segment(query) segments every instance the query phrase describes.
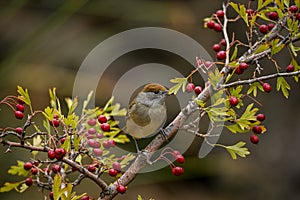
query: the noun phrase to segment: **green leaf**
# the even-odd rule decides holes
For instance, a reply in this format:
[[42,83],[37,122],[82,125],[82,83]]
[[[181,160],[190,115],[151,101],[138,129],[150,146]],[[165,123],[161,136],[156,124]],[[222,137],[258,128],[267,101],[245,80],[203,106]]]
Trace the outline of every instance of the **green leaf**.
[[204,108],[206,103],[207,102],[205,102],[201,100],[197,100],[197,104],[202,108]]
[[[40,135],[37,135],[37,136],[33,138],[33,146],[37,147],[41,147],[42,145],[42,139]],[[34,157],[38,154],[38,151],[32,151],[33,158]]]
[[65,100],[67,104],[68,110],[68,115],[72,115],[77,107],[78,105],[78,99],[76,98],[72,99],[70,98],[66,98]]
[[209,77],[208,78],[210,82],[211,85],[215,88],[217,88],[218,84],[222,78],[223,76],[219,71],[217,67],[213,73],[213,71],[209,71],[208,74]]
[[276,54],[282,50],[285,46],[286,45],[282,44],[278,45],[278,44],[280,40],[277,38],[275,39],[270,42],[271,46],[271,55],[272,57],[275,53]]
[[50,103],[51,107],[55,109],[56,111],[57,109],[60,114],[61,112],[61,108],[59,99],[57,97],[56,92],[56,88],[52,88],[54,89],[49,89]]
[[235,4],[237,3],[230,2],[230,4],[235,11],[240,15],[248,27],[249,24],[248,23],[248,16],[246,12],[246,8],[245,8],[244,4]]
[[269,49],[270,48],[269,44],[266,43],[261,45],[255,50],[254,54],[257,54],[265,51]]
[[121,105],[117,103],[117,104],[112,105],[111,107],[112,109],[110,115],[115,116],[126,116],[127,110],[125,108],[121,109],[120,110]]
[[283,95],[286,97],[284,98],[288,98],[289,94],[290,86],[283,77],[278,77],[277,80],[277,84],[276,88],[278,92],[281,88]]
[[231,57],[230,60],[231,61],[235,60],[238,52],[238,48],[239,44],[237,44],[234,49],[234,52],[233,52]]
[[63,119],[63,120],[65,124],[67,127],[70,126],[74,129],[78,126],[79,121],[79,117],[74,113],[71,114],[67,116],[68,117]]
[[237,159],[237,156],[244,157],[245,157],[250,154],[250,151],[245,147],[244,147],[246,143],[241,141],[236,144],[231,146],[225,146],[226,149],[231,156],[233,160]]
[[125,158],[120,162],[121,167],[124,168],[130,163],[130,161],[134,160],[135,158],[136,157],[132,154],[131,153],[127,154]]
[[84,100],[83,105],[82,111],[82,115],[84,115],[84,111],[85,111],[93,95],[93,91],[90,91],[88,95],[86,100]]
[[169,89],[169,94],[174,94],[175,94],[175,96],[181,87],[183,92],[185,91],[188,80],[188,78],[173,78],[175,79],[171,79],[170,82],[175,83],[175,85]]
[[300,49],[300,47],[296,47],[291,43],[289,43],[289,46],[294,56],[297,57],[297,51],[299,51]]
[[300,8],[300,0],[294,0],[295,3],[298,8]]
[[17,86],[17,91],[19,95],[18,98],[22,99],[25,103],[25,104],[29,106],[32,113],[32,109],[31,102],[29,94],[28,89],[26,89],[24,90],[21,86]]
[[282,10],[284,10],[284,5],[282,1],[283,0],[275,0],[276,5]]
[[[293,70],[298,71],[300,70],[300,67],[297,62],[294,58],[292,58],[291,63],[294,67],[295,69]],[[297,83],[299,80],[299,74],[298,76],[294,76],[294,79]]]
[[25,170],[24,167],[24,162],[17,160],[17,166],[11,166],[9,170],[8,171],[9,174],[14,175],[22,176],[27,177],[29,173],[29,171]]
[[12,190],[14,190],[18,192],[21,190],[18,189],[21,184],[25,182],[23,181],[19,181],[21,182],[13,183],[6,182],[5,181],[4,186],[3,185],[0,189],[1,194],[3,192],[8,192]]
[[[262,6],[258,7],[258,11],[259,10],[262,8],[263,8],[273,2],[275,0],[263,0],[265,1],[259,0],[259,4]],[[262,2],[263,2],[263,3],[262,4]]]
[[138,196],[137,200],[142,200],[144,199],[140,196],[142,195],[138,195]]
[[21,185],[21,186],[18,192],[22,193],[26,191],[29,187],[30,186],[28,186],[24,183],[22,184]]
[[54,109],[49,107],[48,105],[44,110],[43,115],[49,120],[53,120],[54,117],[53,116]]
[[263,87],[262,86],[259,82],[254,82],[256,83],[251,84],[250,88],[248,89],[247,94],[249,94],[253,93],[253,96],[256,97],[257,95],[257,88],[262,91],[263,91]]
[[284,0],[284,5],[287,7],[291,6],[288,4],[290,4],[290,0]]

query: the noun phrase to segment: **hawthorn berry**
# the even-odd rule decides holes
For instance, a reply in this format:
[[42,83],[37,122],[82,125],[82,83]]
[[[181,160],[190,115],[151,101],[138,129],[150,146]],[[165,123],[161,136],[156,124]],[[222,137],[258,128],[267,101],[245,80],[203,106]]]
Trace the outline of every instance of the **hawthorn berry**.
[[172,154],[175,159],[178,155],[182,155],[181,154],[178,150],[174,150],[172,153]]
[[58,119],[56,118],[54,118],[54,119],[50,121],[50,125],[55,127],[59,127],[59,123],[60,123]]
[[15,117],[18,119],[23,119],[24,115],[23,112],[17,110],[16,112],[15,110]]
[[96,119],[92,118],[87,121],[89,122],[87,122],[89,126],[95,126],[97,122]]
[[103,138],[103,134],[101,133],[97,133],[96,136],[98,139],[102,139]]
[[269,30],[267,25],[263,24],[261,25],[260,25],[259,29],[261,33],[265,34],[268,33]]
[[116,144],[114,140],[110,139],[108,141],[109,147],[115,147]]
[[254,133],[259,134],[263,131],[262,130],[261,126],[254,126],[252,129]]
[[31,174],[36,175],[38,173],[38,169],[36,168],[32,168],[31,170]]
[[88,131],[88,133],[93,135],[94,134],[96,133],[96,129],[94,128],[89,128]]
[[51,160],[53,160],[56,156],[55,152],[53,151],[55,150],[48,150],[48,151],[47,155],[48,153],[48,158]]
[[93,149],[93,153],[97,156],[102,156],[103,153],[101,149],[97,148],[95,149]]
[[295,68],[294,69],[294,65],[288,65],[286,69],[286,72],[293,72]]
[[296,15],[296,19],[299,20],[300,20],[300,13],[297,13]]
[[55,158],[58,160],[62,160],[63,156],[65,156],[66,152],[67,151],[63,148],[59,148],[55,149],[54,153],[55,151]]
[[184,163],[185,159],[184,156],[180,155],[177,155],[176,157],[176,161],[181,164]]
[[56,165],[56,164],[52,166],[52,172],[55,173],[59,173],[61,169],[60,165]]
[[235,71],[235,73],[239,75],[243,73],[245,71],[239,67],[237,67]]
[[88,167],[88,171],[93,172],[97,171],[96,170],[96,167],[93,165],[89,165]]
[[66,142],[66,137],[64,137],[60,139],[61,144],[64,144],[65,140]]
[[202,92],[202,87],[200,86],[196,86],[194,89],[195,94],[198,95]]
[[185,172],[184,171],[182,167],[177,166],[177,167],[172,168],[172,174],[176,176],[180,176],[181,175]]
[[106,140],[102,142],[102,146],[106,149],[109,149],[110,147],[110,145],[107,140]]
[[119,162],[113,162],[112,164],[112,168],[118,171],[121,171],[121,166]]
[[292,13],[296,13],[298,11],[298,7],[296,5],[292,5],[289,7],[289,11]]
[[215,24],[215,22],[213,21],[208,21],[206,24],[208,28],[213,29]]
[[33,183],[33,182],[32,178],[29,177],[25,179],[25,183],[27,186],[31,186]]
[[193,91],[195,87],[193,83],[188,83],[186,86],[186,91],[189,93]]
[[243,70],[246,70],[248,68],[248,64],[244,62],[243,62],[239,64],[239,68]]
[[216,11],[216,14],[218,18],[223,18],[224,16],[224,11],[223,10],[220,10]]
[[24,104],[26,103],[19,97],[17,99],[18,103],[23,105]]
[[226,58],[226,52],[222,50],[223,51],[219,51],[217,54],[217,59],[222,60]]
[[117,191],[121,194],[124,194],[126,191],[126,187],[122,185],[118,185],[117,187]]
[[118,173],[119,172],[115,169],[111,168],[111,170],[110,168],[108,172],[110,176],[115,177]]
[[17,127],[16,129],[15,127],[15,132],[19,134],[22,134],[23,133],[23,129],[21,127]]
[[28,162],[24,163],[24,169],[26,170],[30,170],[32,168],[33,164],[31,162]]
[[263,90],[268,93],[271,91],[271,87],[269,83],[263,83],[262,87],[263,85]]
[[214,44],[213,46],[213,50],[217,52],[219,52],[221,50],[221,46],[218,44]]
[[16,106],[16,110],[23,112],[24,112],[25,109],[23,105],[21,104],[17,104]]
[[223,39],[221,39],[220,43],[222,46],[226,46],[226,41],[223,37]]
[[107,117],[105,115],[101,115],[99,116],[98,117],[98,122],[102,124],[102,123],[106,123],[107,121]]
[[273,20],[277,20],[278,18],[279,17],[277,12],[273,11],[269,13],[268,14],[269,19]]
[[221,25],[217,23],[215,23],[213,29],[217,32],[221,32],[222,30],[222,25]]
[[54,200],[54,194],[52,190],[49,194],[49,196],[50,200]]
[[264,121],[265,119],[265,115],[263,114],[258,114],[256,117],[258,121]]
[[268,26],[268,30],[271,31],[275,26],[275,24],[274,23],[270,23],[266,26]]
[[81,200],[89,200],[89,196],[86,195],[82,197]]
[[110,125],[107,123],[102,123],[100,127],[101,127],[101,129],[105,132],[109,132],[110,130]]
[[254,10],[252,9],[247,9],[246,12],[248,14],[248,18],[250,18],[251,19],[254,14]]
[[47,167],[43,169],[44,173],[49,174],[50,173],[50,169]]
[[253,134],[250,136],[250,140],[253,144],[257,144],[259,141],[259,139],[257,135]]
[[239,101],[238,100],[235,96],[231,96],[229,99],[230,105],[234,107],[237,105],[238,105]]

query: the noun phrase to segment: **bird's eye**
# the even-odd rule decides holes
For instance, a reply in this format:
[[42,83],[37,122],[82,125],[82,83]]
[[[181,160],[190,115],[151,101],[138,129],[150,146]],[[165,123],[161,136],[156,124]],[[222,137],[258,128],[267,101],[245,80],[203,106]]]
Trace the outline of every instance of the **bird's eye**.
[[160,92],[157,90],[155,90],[154,93],[157,94]]

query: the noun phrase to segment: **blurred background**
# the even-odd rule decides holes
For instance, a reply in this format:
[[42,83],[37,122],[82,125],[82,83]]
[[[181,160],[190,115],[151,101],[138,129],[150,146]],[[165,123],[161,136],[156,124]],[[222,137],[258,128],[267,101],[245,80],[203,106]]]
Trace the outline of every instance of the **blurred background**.
[[[61,99],[72,96],[72,90],[77,71],[85,58],[92,49],[101,42],[111,36],[126,30],[141,27],[162,27],[172,29],[183,33],[196,40],[215,58],[215,54],[212,49],[212,45],[219,42],[222,36],[214,31],[203,28],[203,19],[222,7],[222,0],[176,0],[129,0],[125,1],[117,0],[112,1],[80,0],[0,0],[0,100],[9,95],[16,94],[16,86],[20,85],[29,89],[35,109],[41,109],[48,104],[48,88],[57,87]],[[216,148],[205,158],[199,159],[197,155],[202,141],[197,138],[186,153],[185,172],[181,177],[175,177],[171,174],[169,166],[159,171],[139,175],[129,186],[126,194],[120,195],[115,199],[136,199],[139,193],[145,198],[182,200],[187,199],[219,200],[228,199],[300,199],[300,161],[299,157],[300,147],[300,118],[299,93],[300,85],[289,79],[292,88],[290,97],[287,101],[280,92],[275,91],[274,81],[270,81],[274,89],[270,94],[258,94],[258,99],[263,105],[260,109],[266,116],[265,125],[269,131],[260,137],[259,145],[254,145],[249,142],[249,134],[234,135],[224,130],[219,142],[225,144],[234,144],[240,140],[245,140],[252,154],[246,159],[242,158],[233,161],[223,149]],[[137,65],[152,62],[162,63],[179,69],[186,74],[193,68],[187,62],[167,52],[153,50],[132,52],[115,61],[109,68],[110,72],[105,80],[98,88],[96,95],[97,105],[103,105],[109,98],[111,94],[111,88],[121,73]],[[10,165],[16,164],[16,160],[27,160],[31,154],[21,149],[13,149],[13,153],[3,154],[7,148],[0,146],[0,185],[7,181],[11,182],[21,180],[17,177],[13,177],[6,175]],[[22,194],[14,192],[0,193],[0,200],[12,199],[16,200],[33,199],[43,199],[42,191],[37,191],[37,187],[32,187]],[[14,119],[13,114],[6,106],[1,105],[0,120],[0,127],[10,126],[16,127],[23,123]],[[78,189],[78,193],[87,192],[90,196],[97,197],[100,191],[94,183],[85,180]],[[245,35],[242,31],[240,23],[230,26],[231,31],[244,40]],[[277,62],[285,68],[289,63],[288,54],[284,53]],[[203,85],[203,81],[194,79],[194,83]],[[264,60],[265,65],[271,64]]]

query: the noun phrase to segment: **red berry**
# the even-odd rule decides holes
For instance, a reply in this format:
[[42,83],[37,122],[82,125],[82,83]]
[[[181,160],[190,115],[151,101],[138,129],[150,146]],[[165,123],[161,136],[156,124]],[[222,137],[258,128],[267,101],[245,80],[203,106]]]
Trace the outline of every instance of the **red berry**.
[[221,50],[221,46],[218,44],[214,44],[213,46],[213,50],[217,52],[219,52]]
[[278,13],[273,11],[273,12],[268,13],[268,17],[272,20],[277,20],[279,16],[278,17]]
[[20,111],[15,111],[15,117],[18,119],[22,119],[24,116],[24,114]]
[[106,140],[107,141],[103,141],[102,144],[105,149],[109,149],[110,147],[110,145],[108,141]]
[[221,25],[217,23],[215,23],[213,29],[217,32],[221,32],[222,30],[222,25]]
[[226,40],[223,38],[220,42],[220,43],[222,46],[226,46]]
[[112,164],[112,168],[118,171],[121,171],[121,166],[119,162],[115,162]]
[[91,134],[95,134],[96,133],[96,129],[94,128],[90,128],[89,130],[88,128],[88,133]]
[[177,154],[176,159],[177,162],[182,164],[182,162],[183,164],[185,160],[184,156],[180,155],[178,155]]
[[103,138],[103,134],[101,133],[97,133],[96,136],[98,139],[102,139]]
[[178,150],[174,150],[172,153],[172,154],[175,159],[178,155],[182,155],[181,154]]
[[23,129],[21,127],[17,127],[16,129],[15,127],[15,132],[19,134],[22,134],[23,133]]
[[96,119],[92,118],[87,121],[89,122],[87,122],[89,126],[95,126],[97,122]]
[[222,10],[218,10],[216,13],[217,17],[219,18],[223,18],[224,16],[224,11]]
[[268,30],[271,31],[275,26],[275,24],[273,23],[269,23],[268,26]]
[[93,172],[97,171],[96,170],[96,167],[93,165],[89,165],[88,167],[88,171]]
[[59,148],[55,149],[54,153],[55,151],[55,158],[58,160],[62,160],[63,156],[65,156],[66,152],[66,150],[62,148]]
[[186,86],[186,91],[189,93],[193,91],[195,87],[193,83],[188,83]]
[[50,125],[55,127],[59,127],[59,123],[60,123],[58,119],[54,118],[51,122],[50,120]]
[[35,175],[38,173],[38,169],[36,168],[32,168],[31,171],[32,174]]
[[194,89],[195,94],[198,95],[202,92],[202,87],[198,86],[197,85]]
[[293,72],[295,68],[294,67],[293,65],[288,65],[286,69],[286,72]]
[[261,25],[260,25],[259,29],[261,33],[265,34],[268,33],[269,30],[267,25],[263,24]]
[[26,170],[30,170],[32,168],[33,164],[31,162],[28,162],[24,163],[24,169]]
[[116,145],[114,140],[110,139],[109,141],[108,139],[108,143],[110,147],[115,147],[115,145]]
[[118,185],[117,187],[117,191],[121,194],[124,194],[126,191],[126,187],[122,185]]
[[247,8],[246,13],[251,16],[254,14],[254,10],[252,9],[248,9]]
[[245,71],[239,67],[237,67],[235,71],[235,73],[239,75],[243,73]]
[[109,132],[110,130],[110,125],[107,123],[102,123],[100,127],[101,127],[101,129],[105,132]]
[[53,160],[56,156],[55,152],[52,150],[48,150],[48,158],[51,160]]
[[293,5],[289,7],[289,11],[292,13],[296,13],[298,11],[298,7],[295,5]]
[[208,21],[206,24],[208,28],[213,29],[215,24],[215,22],[213,21]]
[[263,85],[263,90],[268,93],[271,91],[271,87],[269,83],[263,83],[262,87]]
[[238,100],[235,96],[231,96],[229,99],[230,105],[234,107],[234,106],[238,105],[239,101]]
[[60,165],[56,165],[56,164],[52,166],[52,169],[53,173],[59,173],[61,169]]
[[258,121],[264,121],[265,119],[265,115],[263,114],[258,114],[256,117]]
[[97,148],[98,149],[94,149],[93,152],[96,156],[102,156],[103,153],[101,149]]
[[300,13],[297,13],[296,15],[296,19],[299,20],[300,20]]
[[51,173],[50,172],[50,169],[47,167],[42,170],[47,174]]
[[31,186],[33,184],[33,180],[29,177],[27,179],[26,177],[25,183],[27,186]]
[[89,196],[86,195],[82,197],[81,200],[89,200]]
[[98,122],[102,124],[102,123],[106,123],[107,121],[107,117],[104,115],[100,115],[98,118]]
[[254,133],[259,134],[263,131],[262,130],[261,126],[254,126],[252,129]]
[[250,140],[253,144],[257,144],[259,141],[259,139],[257,135],[253,134],[250,136]]
[[87,143],[90,147],[94,147],[96,142],[94,139],[89,139],[87,142]]
[[176,176],[179,176],[183,174],[184,172],[183,168],[181,167],[177,167],[179,166],[172,168],[172,174]]
[[25,103],[22,99],[18,97],[17,100],[19,104],[25,104]]
[[61,144],[64,144],[65,140],[66,142],[66,137],[64,137],[60,139]]
[[226,58],[226,52],[222,50],[223,51],[219,51],[217,54],[217,59],[222,60]]
[[243,70],[246,70],[248,68],[248,64],[243,62],[239,64],[239,68]]
[[54,194],[52,190],[49,194],[49,196],[50,200],[54,200]]
[[115,177],[118,173],[118,171],[112,168],[110,169],[109,170],[109,175],[113,177]]
[[24,112],[24,108],[25,109],[23,105],[21,104],[17,104],[16,106],[16,110],[23,112]]

